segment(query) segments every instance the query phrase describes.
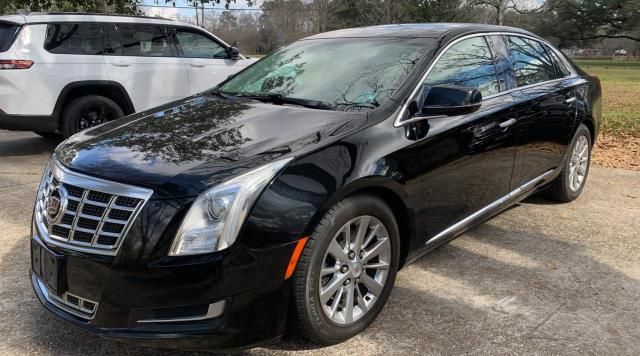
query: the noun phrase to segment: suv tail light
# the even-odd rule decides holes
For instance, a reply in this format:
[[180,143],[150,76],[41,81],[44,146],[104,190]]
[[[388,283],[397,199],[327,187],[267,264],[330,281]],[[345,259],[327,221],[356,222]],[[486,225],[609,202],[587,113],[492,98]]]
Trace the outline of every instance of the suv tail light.
[[35,63],[31,60],[0,60],[0,70],[13,69],[28,69]]

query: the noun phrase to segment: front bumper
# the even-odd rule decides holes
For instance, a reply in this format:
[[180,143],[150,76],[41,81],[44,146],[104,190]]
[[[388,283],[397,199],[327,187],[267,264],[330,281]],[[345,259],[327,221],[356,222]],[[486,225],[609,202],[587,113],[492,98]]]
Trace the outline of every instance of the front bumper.
[[[64,277],[68,293],[97,303],[95,313],[91,316],[75,313],[67,308],[61,307],[60,298],[54,299],[50,291],[32,269],[31,278],[34,291],[44,307],[66,321],[103,337],[120,339],[137,345],[194,350],[233,350],[251,347],[279,338],[284,329],[287,315],[288,289],[283,279],[284,272],[296,243],[291,243],[259,250],[236,246],[231,248],[224,254],[177,260],[169,259],[152,264],[138,265],[127,265],[110,258],[90,256],[53,246],[47,246],[35,235],[32,242],[66,258],[66,273]],[[198,318],[200,306],[223,305],[210,318]],[[198,314],[189,318],[189,312]]]

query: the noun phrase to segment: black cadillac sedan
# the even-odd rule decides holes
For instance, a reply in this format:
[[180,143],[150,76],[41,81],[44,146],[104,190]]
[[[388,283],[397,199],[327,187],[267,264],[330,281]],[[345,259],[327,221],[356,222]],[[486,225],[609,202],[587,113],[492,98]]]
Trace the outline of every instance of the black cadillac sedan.
[[65,320],[104,337],[121,338],[140,344],[190,349],[235,349],[257,345],[280,337],[288,330],[321,345],[341,342],[364,330],[384,308],[400,268],[533,193],[546,189],[549,196],[565,203],[579,197],[588,176],[591,149],[599,130],[601,99],[600,80],[583,72],[554,47],[534,34],[516,28],[455,24],[415,24],[348,29],[305,38],[279,50],[232,77],[210,91],[89,129],[60,144],[47,164],[37,196],[32,223],[32,285],[43,306]]

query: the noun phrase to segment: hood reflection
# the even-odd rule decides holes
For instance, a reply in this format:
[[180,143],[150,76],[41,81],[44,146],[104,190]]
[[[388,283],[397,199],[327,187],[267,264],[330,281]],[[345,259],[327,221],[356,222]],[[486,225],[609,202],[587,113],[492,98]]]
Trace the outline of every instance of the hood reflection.
[[237,174],[244,170],[313,145],[318,145],[332,137],[337,137],[357,129],[366,121],[366,114],[316,110],[293,106],[274,105],[244,100],[228,100],[209,95],[203,95],[187,99],[174,106],[168,105],[151,114],[138,114],[114,121],[85,132],[63,143],[56,153],[57,158],[69,168],[102,178],[143,186],[162,192],[161,186],[189,186],[181,190],[180,195],[194,195],[206,187],[216,183],[226,175]]

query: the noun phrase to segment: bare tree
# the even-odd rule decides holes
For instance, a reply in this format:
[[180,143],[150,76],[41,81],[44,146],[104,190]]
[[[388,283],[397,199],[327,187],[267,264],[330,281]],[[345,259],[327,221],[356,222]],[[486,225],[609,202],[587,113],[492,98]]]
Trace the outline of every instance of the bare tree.
[[503,25],[504,23],[505,14],[509,11],[513,11],[521,14],[539,12],[545,5],[546,1],[543,1],[541,5],[538,7],[531,8],[530,1],[522,0],[469,0],[468,4],[472,7],[477,7],[488,8],[495,12],[495,25]]

